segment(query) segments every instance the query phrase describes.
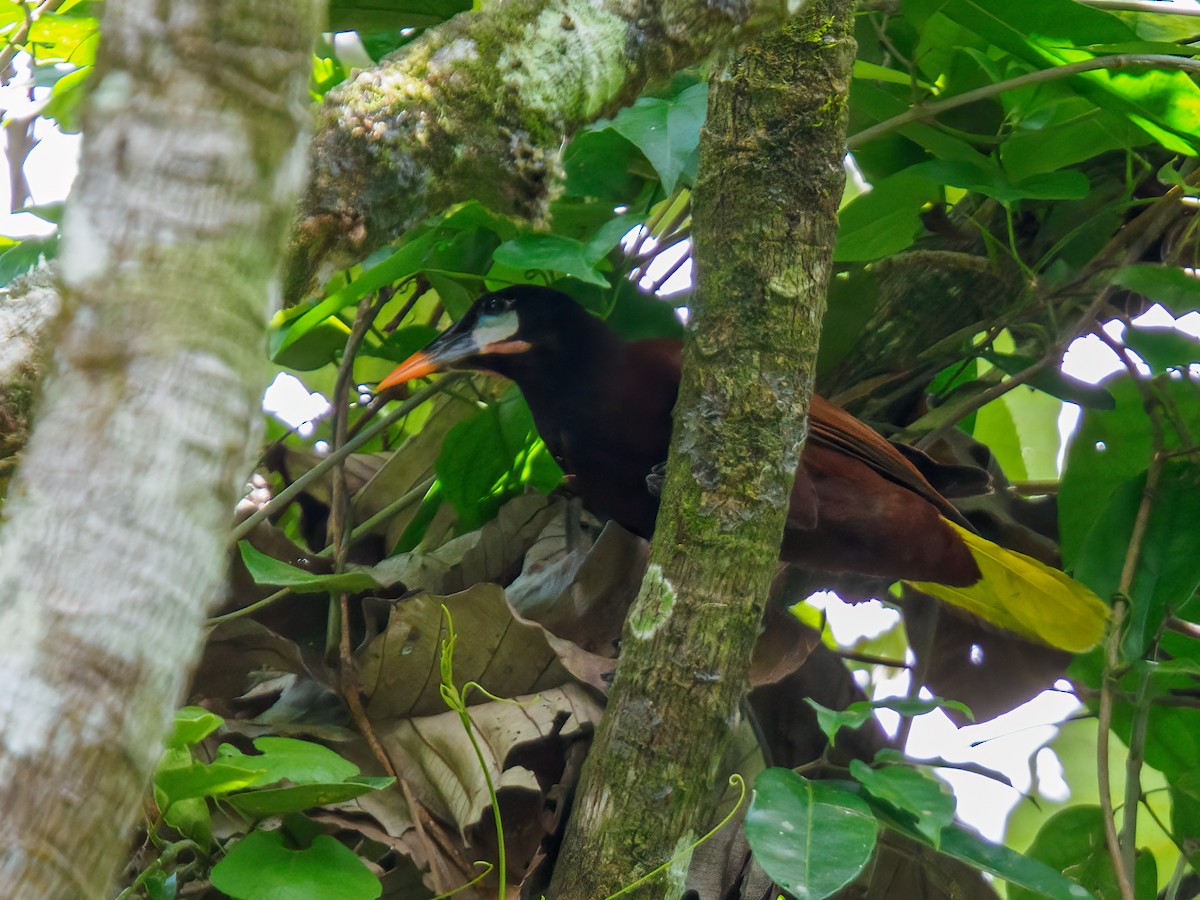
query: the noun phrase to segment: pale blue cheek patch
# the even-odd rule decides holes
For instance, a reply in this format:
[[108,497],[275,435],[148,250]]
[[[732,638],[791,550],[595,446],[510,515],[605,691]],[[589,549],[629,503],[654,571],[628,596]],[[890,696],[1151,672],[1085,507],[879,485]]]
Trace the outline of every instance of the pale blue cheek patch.
[[519,326],[519,318],[515,312],[509,311],[496,315],[485,315],[480,317],[472,332],[472,336],[477,347],[483,348],[491,344],[507,340],[517,333]]

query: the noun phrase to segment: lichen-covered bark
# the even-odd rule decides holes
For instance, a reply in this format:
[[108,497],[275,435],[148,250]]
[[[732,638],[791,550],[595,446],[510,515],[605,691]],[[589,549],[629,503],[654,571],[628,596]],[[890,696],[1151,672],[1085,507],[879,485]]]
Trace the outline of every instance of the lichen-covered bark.
[[688,848],[700,829],[717,770],[746,689],[748,666],[775,566],[794,473],[800,453],[842,187],[847,90],[855,50],[850,30],[853,5],[845,0],[818,0],[797,22],[752,45],[714,79],[695,195],[694,228],[697,285],[663,502],[653,544],[650,570],[627,626],[609,707],[590,754],[553,885],[552,897],[604,897],[680,852],[683,857],[639,896],[679,897]]
[[229,514],[241,488],[259,432],[265,324],[279,291],[278,262],[306,168],[308,76],[322,9],[317,0],[214,0],[204,3],[110,0],[104,11],[102,47],[86,121],[80,175],[68,207],[58,265],[63,308],[55,327],[53,351],[21,467],[11,486],[0,536],[0,866],[0,896],[8,898],[105,897],[200,641],[207,607],[218,597],[225,576]]
[[329,94],[318,118],[311,180],[293,242],[285,295],[288,302],[301,298],[324,262],[341,265],[358,260],[435,210],[473,197],[506,214],[542,221],[559,180],[561,147],[572,132],[634,100],[652,80],[662,80],[754,26],[781,21],[799,8],[801,0],[510,0],[460,15],[429,32],[384,63],[360,73]]

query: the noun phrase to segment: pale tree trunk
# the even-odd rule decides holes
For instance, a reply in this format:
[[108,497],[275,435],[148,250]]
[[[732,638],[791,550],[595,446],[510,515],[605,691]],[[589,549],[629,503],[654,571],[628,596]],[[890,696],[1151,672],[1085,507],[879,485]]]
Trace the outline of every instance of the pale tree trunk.
[[843,179],[847,93],[854,53],[850,0],[816,0],[795,23],[752,45],[713,79],[695,195],[694,230],[697,283],[664,494],[646,580],[629,618],[606,714],[589,754],[550,894],[559,899],[607,896],[675,855],[675,865],[635,895],[679,898],[690,853],[714,794],[715,779],[746,691],[748,669],[777,557],[792,481],[802,445]]
[[10,487],[0,550],[0,897],[100,898],[113,878],[182,687],[199,650],[205,613],[221,589],[226,568],[228,523],[259,431],[265,321],[279,291],[277,262],[306,169],[308,77],[322,10],[317,0],[217,0],[163,3],[146,0],[109,0],[102,21],[103,44],[87,117],[80,175],[68,205],[59,270],[64,307],[54,333],[53,355],[21,469]]

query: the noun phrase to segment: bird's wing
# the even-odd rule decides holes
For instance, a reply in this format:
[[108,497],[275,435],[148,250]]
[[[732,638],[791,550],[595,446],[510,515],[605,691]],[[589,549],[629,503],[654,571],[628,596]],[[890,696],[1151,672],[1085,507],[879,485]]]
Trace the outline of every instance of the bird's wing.
[[829,448],[861,461],[889,480],[911,491],[934,505],[943,516],[966,528],[971,528],[958,510],[928,482],[918,469],[881,435],[840,408],[814,394],[811,402],[809,419],[810,433],[809,438]]

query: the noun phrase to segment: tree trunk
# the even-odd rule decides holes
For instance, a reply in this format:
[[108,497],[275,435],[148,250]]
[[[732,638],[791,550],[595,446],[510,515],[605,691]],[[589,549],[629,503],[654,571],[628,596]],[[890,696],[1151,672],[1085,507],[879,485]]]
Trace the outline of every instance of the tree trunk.
[[308,76],[322,9],[315,0],[217,0],[205,3],[109,0],[103,18],[103,43],[87,117],[80,175],[68,207],[59,272],[64,305],[33,431],[7,501],[0,560],[0,897],[103,897],[114,875],[179,695],[200,647],[205,612],[222,589],[226,568],[228,523],[259,433],[265,323],[279,291],[278,261],[305,169]]
[[589,756],[551,893],[557,898],[604,897],[674,857],[671,868],[643,894],[676,898],[714,787],[714,780],[747,687],[747,670],[777,558],[792,482],[802,445],[843,179],[847,93],[855,47],[850,31],[853,6],[844,0],[819,0],[795,23],[755,44],[714,78],[695,194],[694,228],[697,285],[664,495],[646,580],[629,618],[609,706]]
[[429,215],[453,203],[475,197],[497,211],[535,221],[544,220],[561,178],[560,151],[572,132],[632,102],[650,82],[668,80],[673,73],[709,55],[736,34],[743,37],[800,9],[798,0],[782,3],[760,0],[731,3],[673,0],[659,3],[580,0],[514,0],[462,14],[427,33],[382,64],[364,72],[329,93],[319,118],[314,145],[312,180],[304,198],[288,268],[285,301],[301,300],[323,264],[345,265],[358,260]]

